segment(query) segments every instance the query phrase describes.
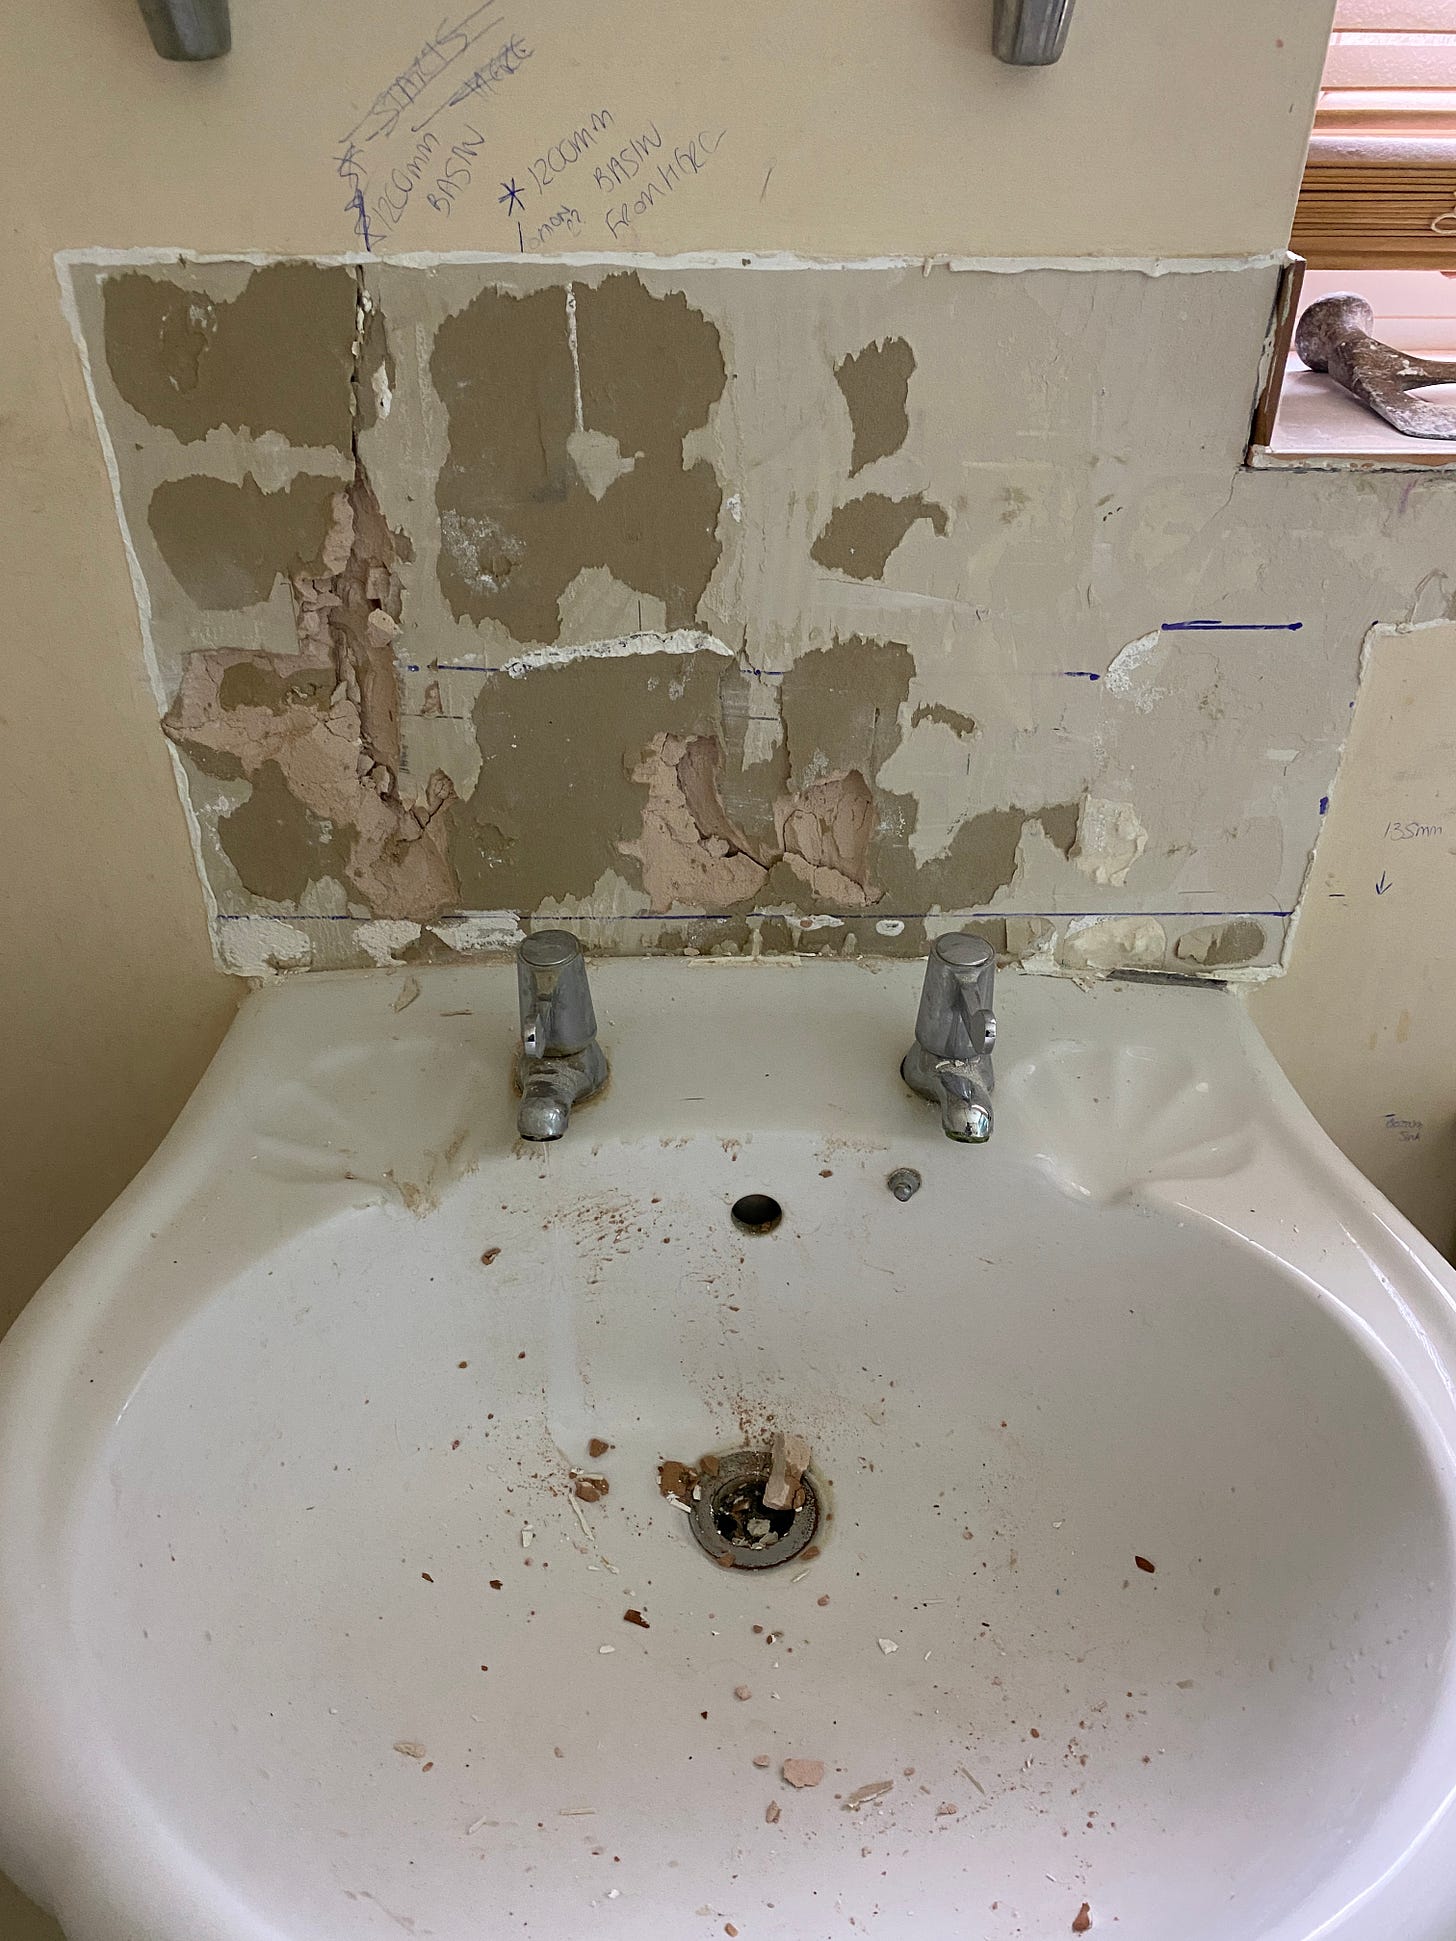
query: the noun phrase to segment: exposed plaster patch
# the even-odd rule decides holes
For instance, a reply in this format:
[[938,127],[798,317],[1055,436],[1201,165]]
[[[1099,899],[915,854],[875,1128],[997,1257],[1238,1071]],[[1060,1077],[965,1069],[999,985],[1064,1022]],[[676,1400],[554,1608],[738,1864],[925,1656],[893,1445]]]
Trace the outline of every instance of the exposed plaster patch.
[[441,512],[439,525],[442,552],[449,560],[461,583],[492,595],[504,591],[514,567],[525,557],[524,544],[486,515],[446,509]]
[[1046,838],[1065,858],[1070,860],[1077,839],[1080,817],[1080,805],[1073,800],[1065,803],[1046,805],[1034,812],[1032,819],[1038,824]]
[[656,737],[631,778],[648,789],[639,838],[619,843],[621,853],[637,857],[650,907],[657,911],[716,909],[755,899],[767,877],[767,867],[750,854],[748,841],[732,823],[718,796],[717,774],[721,758],[716,738],[701,736],[688,740],[667,733]]
[[[457,618],[497,621],[523,645],[560,639],[560,598],[583,567],[604,566],[623,584],[662,600],[669,628],[691,625],[718,561],[722,487],[710,460],[685,461],[685,440],[706,424],[728,381],[716,326],[680,294],[653,295],[636,275],[615,274],[594,285],[567,285],[566,332],[561,329],[563,290],[558,286],[519,293],[487,287],[437,328],[430,375],[448,414],[448,455],[436,483],[436,502],[445,543],[439,561],[440,588]],[[576,441],[590,472],[590,487],[574,459],[572,434],[596,434]],[[625,470],[619,455],[612,478],[601,461],[613,451],[635,455]]]
[[349,832],[338,831],[322,821],[290,792],[284,772],[276,761],[267,760],[254,769],[249,797],[217,820],[217,839],[245,889],[261,898],[281,904],[301,904],[311,882],[343,874],[349,847]]
[[1069,858],[1077,868],[1099,885],[1124,885],[1132,866],[1143,852],[1148,840],[1147,831],[1132,805],[1089,795],[1083,801],[1078,822],[1076,841]]
[[503,910],[497,911],[475,912],[448,923],[426,926],[433,935],[452,949],[463,954],[493,954],[512,950],[525,935],[518,912]]
[[911,729],[918,727],[923,721],[948,727],[957,735],[967,737],[975,734],[977,724],[971,716],[940,703],[921,703],[916,706],[911,717]]
[[1155,629],[1124,646],[1110,664],[1104,678],[1108,691],[1121,697],[1131,699],[1140,712],[1148,713],[1163,696],[1164,690],[1143,684],[1149,662],[1158,650],[1162,640],[1161,629]]
[[1055,970],[1058,933],[1054,924],[1044,917],[1007,917],[1005,921],[1006,947],[1009,956],[1026,970],[1036,973],[1047,973]]
[[824,567],[860,580],[881,578],[892,554],[916,522],[927,520],[938,537],[948,531],[948,515],[944,508],[919,493],[896,499],[881,493],[867,493],[836,508],[811,548],[813,559]]
[[420,798],[407,801],[397,791],[400,750],[397,683],[392,648],[400,602],[396,546],[361,466],[350,489],[336,496],[333,521],[320,549],[320,570],[294,577],[299,656],[256,655],[228,650],[195,652],[187,658],[180,691],[163,724],[168,735],[203,765],[220,756],[252,781],[271,762],[297,803],[349,844],[342,874],[373,916],[426,918],[458,901],[438,814],[454,794],[448,776],[434,772]]
[[600,501],[615,482],[632,471],[637,457],[624,457],[615,438],[603,432],[575,428],[567,437],[566,448],[579,478],[595,500]]
[[865,346],[860,352],[848,356],[835,366],[835,377],[850,415],[853,438],[850,474],[851,478],[875,460],[895,453],[904,445],[909,432],[907,404],[909,382],[916,366],[913,348],[903,338],[892,337]]
[[967,916],[931,915],[924,919],[924,932],[928,944],[947,932],[969,932],[981,937],[991,944],[1000,959],[1005,961],[1008,956],[1007,923],[1005,919],[980,915]]
[[594,566],[580,569],[558,600],[561,642],[579,642],[654,634],[667,635],[665,603],[657,595],[643,594],[619,581],[606,567]]
[[961,823],[945,853],[922,866],[912,893],[940,906],[957,904],[977,906],[989,903],[1015,880],[1019,845],[1029,812],[1017,807],[987,809]]
[[[621,924],[615,919],[630,918],[632,935],[641,939],[643,949],[654,948],[667,926],[659,926],[646,919],[652,905],[640,887],[609,866],[581,896],[543,897],[534,914],[533,927],[568,926],[577,934],[585,948],[608,950],[620,949]],[[723,926],[713,925],[715,932]]]
[[280,971],[307,968],[312,956],[310,940],[304,931],[279,919],[270,917],[241,917],[218,922],[215,931],[220,959],[225,969],[241,976],[268,978]]
[[734,651],[715,636],[697,629],[682,629],[670,632],[646,632],[570,644],[536,648],[512,655],[503,665],[503,671],[515,679],[538,669],[563,666],[586,659],[610,659],[638,655],[715,653],[732,659]]
[[417,940],[420,934],[420,927],[417,923],[401,920],[378,920],[360,924],[355,932],[355,942],[374,965],[384,967],[391,966],[398,961],[398,953]]
[[1175,942],[1174,953],[1177,958],[1209,969],[1234,965],[1247,965],[1264,951],[1267,939],[1264,927],[1252,918],[1241,918],[1223,924],[1202,926],[1184,931]]
[[255,269],[235,298],[223,299],[138,270],[103,280],[105,358],[118,392],[143,417],[189,443],[224,425],[240,431],[280,433],[296,446],[348,447],[352,428],[351,379],[354,363],[355,279],[348,271],[300,261],[281,261]]
[[875,799],[864,777],[854,769],[845,774],[814,781],[791,797],[783,797],[776,808],[776,821],[785,862],[816,898],[857,908],[878,901],[881,893],[869,883],[869,851],[875,825]]
[[146,516],[159,552],[180,587],[200,607],[212,610],[243,608],[267,600],[279,578],[287,578],[304,562],[317,558],[325,542],[341,479],[312,473],[296,475],[284,489],[266,493],[250,473],[238,484],[202,474],[161,481],[151,496]]
[[720,732],[717,699],[720,678],[735,671],[731,653],[711,636],[687,630],[682,638],[672,635],[590,643],[584,648],[533,649],[514,682],[482,681],[472,717],[482,761],[472,796],[450,810],[450,848],[464,908],[501,905],[534,911],[544,899],[583,896],[607,869],[622,868],[622,844],[640,838],[653,786],[665,786],[649,758],[659,736],[674,736],[684,743]]
[[1072,919],[1064,933],[1059,954],[1061,963],[1069,969],[1102,972],[1133,968],[1160,970],[1167,955],[1167,939],[1162,924],[1152,917],[1127,916],[1120,917]]

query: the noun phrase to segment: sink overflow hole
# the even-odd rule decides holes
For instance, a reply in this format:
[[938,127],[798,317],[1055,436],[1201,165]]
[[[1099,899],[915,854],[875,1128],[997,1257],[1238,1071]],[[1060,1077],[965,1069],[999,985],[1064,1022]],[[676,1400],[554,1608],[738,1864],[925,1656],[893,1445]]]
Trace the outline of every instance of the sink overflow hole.
[[780,1202],[768,1195],[753,1193],[741,1197],[731,1206],[731,1216],[734,1223],[741,1231],[754,1234],[768,1233],[778,1226],[784,1214]]

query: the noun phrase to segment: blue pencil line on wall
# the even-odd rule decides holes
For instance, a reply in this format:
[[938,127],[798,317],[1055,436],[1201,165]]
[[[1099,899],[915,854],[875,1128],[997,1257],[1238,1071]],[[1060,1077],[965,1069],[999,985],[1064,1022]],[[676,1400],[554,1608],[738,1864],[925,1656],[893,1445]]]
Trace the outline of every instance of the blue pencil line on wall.
[[1189,619],[1160,622],[1160,631],[1218,631],[1241,632],[1268,631],[1300,631],[1303,625],[1302,621],[1270,623],[1238,623],[1209,619]]

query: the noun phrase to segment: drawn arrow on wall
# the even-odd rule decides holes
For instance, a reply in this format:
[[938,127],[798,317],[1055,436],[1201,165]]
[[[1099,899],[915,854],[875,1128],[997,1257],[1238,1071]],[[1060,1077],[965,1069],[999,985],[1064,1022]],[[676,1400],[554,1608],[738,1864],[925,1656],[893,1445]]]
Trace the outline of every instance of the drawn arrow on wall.
[[1379,896],[1383,895],[1391,886],[1383,870],[1381,876],[1375,886],[1375,893]]

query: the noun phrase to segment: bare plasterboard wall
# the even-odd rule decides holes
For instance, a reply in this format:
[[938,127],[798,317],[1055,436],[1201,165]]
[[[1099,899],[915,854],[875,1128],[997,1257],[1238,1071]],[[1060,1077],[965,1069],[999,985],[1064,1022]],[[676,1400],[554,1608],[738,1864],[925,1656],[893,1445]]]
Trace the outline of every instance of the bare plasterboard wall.
[[[1404,619],[1445,543],[1439,481],[1388,531],[1398,480],[1327,516],[1344,483],[1242,472],[1243,415],[1229,407],[1258,365],[1277,274],[1270,262],[1192,269],[723,262],[181,262],[132,257],[72,259],[63,267],[119,495],[164,727],[184,777],[220,963],[243,972],[428,960],[510,945],[533,920],[570,920],[600,949],[922,951],[935,930],[980,919],[1015,958],[1082,971],[1120,967],[1225,975],[1278,962],[1343,742],[1368,616]],[[1308,537],[1291,554],[1285,522],[1300,508]]]

